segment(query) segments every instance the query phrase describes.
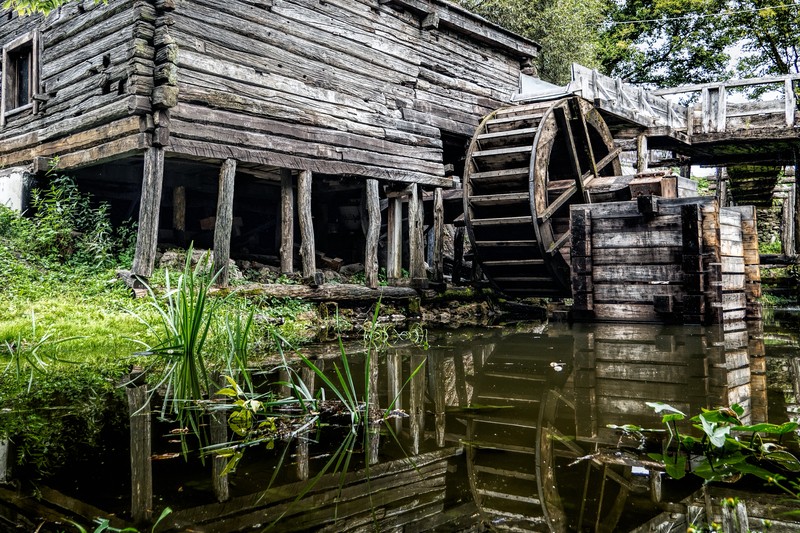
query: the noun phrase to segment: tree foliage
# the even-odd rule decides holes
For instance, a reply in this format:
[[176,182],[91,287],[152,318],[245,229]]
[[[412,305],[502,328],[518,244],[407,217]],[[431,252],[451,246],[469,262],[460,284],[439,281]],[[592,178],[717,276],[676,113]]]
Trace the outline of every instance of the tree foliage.
[[800,72],[798,49],[800,42],[800,12],[797,5],[775,0],[619,0],[610,6],[607,25],[602,33],[601,59],[604,71],[632,82],[666,86],[713,81],[733,76],[748,77]]
[[540,77],[554,83],[565,84],[570,80],[570,66],[573,61],[588,66],[598,66],[599,34],[598,29],[602,23],[605,4],[602,0],[460,0],[460,4],[467,9],[483,16],[489,20],[535,41],[542,45],[540,68]]
[[20,16],[26,16],[36,14],[46,15],[71,0],[4,0],[2,4],[3,9],[12,9],[17,12]]

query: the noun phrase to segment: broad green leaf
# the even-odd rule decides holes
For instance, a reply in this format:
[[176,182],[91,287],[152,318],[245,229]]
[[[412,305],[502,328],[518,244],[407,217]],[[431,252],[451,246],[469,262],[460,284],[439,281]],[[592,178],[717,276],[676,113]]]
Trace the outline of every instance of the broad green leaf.
[[750,425],[744,425],[732,426],[731,430],[746,432],[754,432],[772,434],[784,434],[789,433],[798,428],[798,424],[795,422],[788,422],[780,425],[765,423]]
[[674,421],[680,421],[685,419],[685,415],[681,413],[672,413],[670,414],[666,414],[662,416],[662,422],[666,424],[667,423]]
[[680,479],[684,477],[686,473],[686,464],[687,460],[685,455],[679,453],[675,458],[668,457],[664,459],[664,464],[666,472],[674,479]]
[[239,436],[245,436],[250,430],[252,426],[252,419],[253,415],[251,411],[242,409],[244,410],[235,411],[228,417],[228,426]]
[[700,422],[701,420],[703,430],[709,438],[710,442],[717,448],[724,446],[726,437],[730,434],[731,426],[719,426],[715,423],[706,419],[707,412],[700,415]]
[[231,397],[238,397],[237,393],[234,389],[230,388],[222,388],[218,390],[217,389],[216,394]]
[[792,454],[787,451],[781,450],[766,454],[765,458],[778,464],[790,472],[800,472],[800,461]]

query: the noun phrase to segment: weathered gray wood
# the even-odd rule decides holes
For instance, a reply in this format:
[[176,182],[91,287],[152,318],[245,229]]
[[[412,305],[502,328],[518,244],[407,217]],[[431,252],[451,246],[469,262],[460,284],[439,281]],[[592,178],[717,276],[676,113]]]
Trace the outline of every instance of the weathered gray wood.
[[433,214],[433,256],[432,260],[433,274],[433,280],[439,282],[443,280],[444,266],[444,238],[445,234],[444,229],[444,211],[443,192],[441,188],[434,189]]
[[183,244],[186,227],[186,189],[184,185],[179,185],[173,188],[172,202],[173,208],[172,227],[178,237],[178,244]]
[[13,459],[14,455],[13,450],[13,446],[11,442],[8,438],[0,438],[0,484],[10,483],[13,478]]
[[298,214],[301,237],[301,254],[303,273],[303,277],[308,280],[313,279],[316,271],[315,264],[315,247],[313,221],[311,210],[311,201],[312,175],[311,171],[304,170],[299,173],[297,186],[298,198]]
[[[415,454],[419,453],[424,435],[425,423],[424,425],[425,413],[425,408],[424,401],[426,386],[426,379],[427,371],[423,368],[410,379],[409,388],[409,431],[411,442],[411,453]],[[422,364],[427,364],[425,361],[425,356],[416,355],[412,355],[409,360],[409,375]]]
[[[216,499],[220,502],[227,501],[230,497],[229,479],[227,475],[222,475],[228,460],[228,458],[214,454],[212,457],[212,483]],[[229,442],[228,433],[228,410],[217,409],[210,412],[210,439],[212,445],[224,444]],[[220,376],[217,381],[221,387],[227,386],[225,379]],[[222,403],[225,401],[225,397],[216,394],[216,399]]]
[[412,280],[418,280],[426,277],[424,261],[423,215],[421,197],[419,186],[411,185],[411,194],[408,204],[408,214],[409,250],[409,271]]
[[645,134],[640,134],[637,138],[637,172],[641,173],[646,171],[648,168],[649,159],[649,155],[647,137]]
[[134,522],[139,523],[149,522],[152,518],[153,510],[153,486],[151,456],[151,427],[149,397],[146,385],[135,387],[127,387],[126,391],[130,420],[130,450],[131,472],[131,514]]
[[300,285],[261,284],[243,285],[237,288],[237,293],[243,295],[306,299],[314,301],[330,301],[373,302],[379,299],[388,300],[407,300],[411,298],[419,297],[419,293],[414,289],[408,287],[390,286],[380,286],[376,289],[371,289],[360,285],[342,284],[323,284],[315,287]]
[[[402,386],[403,381],[402,376],[403,367],[402,362],[402,357],[399,351],[393,349],[386,357],[387,387],[389,407],[393,410],[401,411],[403,409]],[[399,435],[402,429],[402,417],[396,416],[393,421],[394,430],[396,435]]]
[[796,198],[795,189],[798,185],[795,182],[790,190],[783,204],[781,223],[781,237],[782,253],[786,256],[792,256],[796,255],[795,225],[794,225],[796,205]]
[[402,202],[400,197],[390,197],[388,200],[387,223],[387,278],[394,282],[401,278],[403,233],[402,224]]
[[154,267],[158,238],[159,217],[164,169],[164,148],[149,148],[144,156],[144,165],[138,226],[136,247],[133,261],[132,270],[135,275],[145,277],[151,277]]
[[465,231],[463,225],[455,228],[454,241],[454,254],[453,265],[452,280],[453,284],[460,284],[463,266]]
[[379,188],[377,180],[368,179],[365,184],[368,221],[368,225],[366,237],[365,260],[364,259],[365,271],[365,282],[367,287],[372,288],[377,288],[378,284],[378,247],[379,241],[381,220],[380,207]]
[[281,240],[280,247],[281,272],[287,274],[294,273],[294,196],[292,172],[288,169],[281,169],[281,195],[280,236]]
[[235,159],[228,159],[223,162],[220,170],[216,217],[214,233],[214,272],[219,274],[215,283],[223,287],[228,285],[228,262],[230,258],[230,245],[233,220],[234,187],[237,163]]

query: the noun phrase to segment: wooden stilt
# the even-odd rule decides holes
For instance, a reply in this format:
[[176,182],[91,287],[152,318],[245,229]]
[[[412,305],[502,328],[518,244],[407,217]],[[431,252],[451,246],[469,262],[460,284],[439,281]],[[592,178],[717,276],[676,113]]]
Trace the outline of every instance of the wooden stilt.
[[647,136],[644,134],[640,134],[637,138],[637,172],[641,173],[645,172],[648,168],[648,161],[649,157]]
[[13,474],[12,467],[14,454],[11,441],[5,437],[4,439],[0,439],[0,484],[11,483]]
[[164,150],[160,148],[149,148],[144,155],[144,166],[138,226],[137,240],[132,269],[134,275],[147,278],[152,275],[154,269],[155,257],[157,249],[159,218],[164,169]]
[[430,384],[432,388],[432,394],[434,402],[435,418],[435,425],[436,445],[441,448],[445,446],[445,439],[446,427],[445,423],[446,415],[446,400],[444,359],[441,354],[434,355],[429,359],[427,364],[430,375]]
[[[310,463],[309,440],[308,435],[302,434],[298,436],[296,454],[296,472],[299,480],[305,480],[309,479],[310,473]],[[305,367],[300,372],[302,381],[312,397],[315,393],[315,381],[316,375],[313,369]],[[321,361],[316,364],[321,371],[323,367]]]
[[[399,351],[395,350],[387,354],[386,358],[387,366],[387,378],[388,398],[389,402],[395,401],[392,407],[392,410],[402,410],[403,406],[402,395],[400,394],[402,383],[402,358]],[[395,433],[399,435],[402,429],[402,417],[394,417],[394,427]]]
[[[367,356],[370,358],[369,371],[369,394],[367,400],[368,408],[368,412],[379,412],[379,396],[378,389],[380,366],[379,367],[377,349],[370,349]],[[377,464],[379,460],[380,439],[381,425],[380,420],[374,421],[368,416],[367,424],[368,434],[368,449],[367,458],[368,464],[373,465]]]
[[232,159],[228,159],[223,162],[220,172],[217,211],[214,234],[214,272],[219,274],[216,283],[220,286],[227,286],[229,274],[228,269],[228,262],[230,258],[230,246],[233,217],[234,186],[237,163]]
[[463,267],[464,249],[464,227],[462,226],[456,228],[454,238],[454,256],[452,278],[452,284],[460,284]]
[[292,171],[288,169],[281,169],[281,186],[280,245],[281,272],[285,274],[292,274],[294,271],[293,259],[294,255],[294,197]]
[[174,234],[174,239],[179,246],[185,246],[186,215],[186,188],[182,184],[173,188],[173,218],[172,223]]
[[782,253],[786,256],[796,256],[796,251],[795,226],[794,221],[796,216],[794,211],[797,209],[796,202],[796,196],[795,191],[797,184],[795,182],[790,190],[788,196],[784,202],[781,224],[781,235]]
[[421,286],[426,279],[424,260],[423,216],[421,196],[421,192],[419,186],[415,184],[411,186],[411,195],[409,199],[408,209],[409,213],[408,221],[409,227],[409,245],[410,263],[409,270],[413,286]]
[[303,276],[311,286],[321,284],[321,280],[317,280],[315,264],[315,249],[314,232],[311,208],[312,176],[311,171],[304,170],[299,173],[298,180],[298,205],[299,223],[301,234],[301,255],[303,272]]
[[443,275],[444,259],[443,252],[444,230],[444,217],[443,192],[441,188],[436,188],[434,192],[433,217],[433,233],[434,245],[432,262],[433,270],[433,277],[434,281],[439,282],[443,281]]
[[[411,442],[411,453],[415,455],[419,453],[422,441],[424,438],[424,422],[425,414],[424,403],[426,383],[426,372],[424,368],[410,379],[409,410],[410,418],[409,423]],[[425,356],[413,355],[410,359],[410,373],[413,373],[416,368],[425,361]]]
[[795,203],[794,224],[795,250],[800,251],[800,185],[798,185],[800,182],[800,155],[795,151],[795,187],[794,185]]
[[[212,461],[212,483],[217,501],[222,502],[226,501],[230,498],[229,481],[227,475],[221,475],[225,468],[227,463],[227,458],[214,454]],[[215,410],[211,412],[210,434],[211,444],[223,444],[229,441],[228,436],[228,423],[226,410]],[[221,376],[217,376],[215,381],[222,386],[227,386],[225,379]],[[222,400],[224,397],[217,395],[217,399]]]
[[140,523],[149,522],[152,518],[153,496],[152,470],[151,459],[151,422],[150,409],[146,385],[142,386],[126,388],[130,419],[130,447],[131,469],[131,513],[134,523]]
[[368,219],[368,223],[364,264],[365,268],[365,282],[368,288],[378,288],[378,245],[379,241],[381,220],[379,190],[377,180],[369,179],[366,182],[366,199]]
[[387,277],[390,283],[394,283],[401,278],[402,266],[402,246],[403,242],[402,219],[402,200],[398,197],[390,197],[388,205],[387,224]]

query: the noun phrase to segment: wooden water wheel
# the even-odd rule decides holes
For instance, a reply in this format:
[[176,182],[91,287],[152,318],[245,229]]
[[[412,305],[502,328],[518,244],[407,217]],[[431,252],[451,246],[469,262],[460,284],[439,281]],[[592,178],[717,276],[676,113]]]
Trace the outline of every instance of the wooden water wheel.
[[464,203],[466,227],[477,258],[485,274],[498,289],[510,295],[564,297],[571,296],[569,258],[570,233],[569,226],[569,205],[592,202],[588,190],[592,180],[600,176],[617,176],[621,174],[618,149],[614,149],[611,132],[599,113],[589,102],[576,96],[556,100],[528,103],[500,109],[485,117],[476,131],[469,148],[464,175]]

